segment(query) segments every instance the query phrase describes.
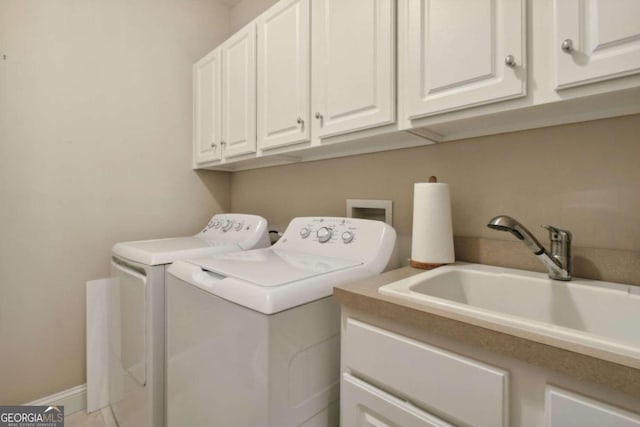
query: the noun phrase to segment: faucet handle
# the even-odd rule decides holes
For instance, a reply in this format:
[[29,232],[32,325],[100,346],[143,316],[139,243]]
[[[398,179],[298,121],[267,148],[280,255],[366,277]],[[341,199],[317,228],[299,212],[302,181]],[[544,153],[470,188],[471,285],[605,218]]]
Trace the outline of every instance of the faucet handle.
[[550,255],[560,269],[559,271],[550,272],[550,276],[552,279],[565,280],[571,280],[572,274],[571,245],[572,233],[567,230],[563,230],[553,226],[547,225],[542,226],[549,231],[550,247]]
[[561,229],[550,225],[543,225],[543,227],[549,231],[549,237],[551,241],[558,241],[570,243],[572,239],[572,234],[570,231]]

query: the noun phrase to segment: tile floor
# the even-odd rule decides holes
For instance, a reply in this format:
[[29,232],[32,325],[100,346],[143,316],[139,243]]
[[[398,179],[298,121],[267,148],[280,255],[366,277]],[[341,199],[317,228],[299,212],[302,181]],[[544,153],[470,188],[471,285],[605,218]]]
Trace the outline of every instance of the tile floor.
[[117,427],[117,424],[109,407],[87,414],[84,410],[65,417],[65,427]]

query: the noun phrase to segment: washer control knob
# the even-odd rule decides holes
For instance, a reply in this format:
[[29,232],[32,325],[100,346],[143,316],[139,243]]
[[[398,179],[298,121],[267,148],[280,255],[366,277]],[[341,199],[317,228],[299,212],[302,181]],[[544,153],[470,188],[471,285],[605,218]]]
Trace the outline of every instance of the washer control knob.
[[214,222],[213,220],[213,227],[217,229],[218,228],[219,228],[221,224],[219,220],[215,220]]
[[330,228],[326,227],[323,227],[319,228],[316,234],[317,238],[320,243],[325,243],[330,240],[330,239],[332,235],[332,231]]
[[225,220],[223,224],[222,225],[222,230],[225,232],[229,231],[233,226],[233,221],[231,220]]
[[236,222],[235,229],[236,231],[240,231],[243,227],[243,223],[239,222],[237,224]]
[[346,244],[351,242],[354,238],[354,234],[350,231],[346,231],[342,233],[341,237],[344,243]]
[[299,232],[301,238],[305,239],[310,235],[311,231],[309,228],[305,227],[303,227]]

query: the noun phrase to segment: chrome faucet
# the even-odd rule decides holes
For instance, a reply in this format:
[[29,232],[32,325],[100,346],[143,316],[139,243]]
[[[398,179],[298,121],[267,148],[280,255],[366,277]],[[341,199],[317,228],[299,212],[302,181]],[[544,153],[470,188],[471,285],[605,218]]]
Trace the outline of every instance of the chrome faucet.
[[545,266],[551,279],[567,281],[571,280],[572,276],[571,269],[571,242],[572,236],[571,232],[548,225],[542,226],[549,231],[549,236],[551,243],[550,254],[526,228],[512,217],[501,215],[493,218],[487,225],[490,228],[501,231],[508,231],[525,244],[538,258]]

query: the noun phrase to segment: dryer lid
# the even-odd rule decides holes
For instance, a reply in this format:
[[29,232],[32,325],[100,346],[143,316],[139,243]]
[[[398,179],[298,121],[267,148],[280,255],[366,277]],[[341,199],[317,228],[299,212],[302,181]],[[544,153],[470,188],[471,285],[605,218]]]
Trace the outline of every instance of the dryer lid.
[[231,277],[265,287],[274,287],[362,265],[361,261],[325,257],[280,249],[266,248],[218,255],[214,257],[205,258],[189,261],[208,271],[227,277]]
[[198,237],[180,237],[172,238],[140,241],[124,242],[115,244],[112,249],[114,255],[147,265],[153,265],[168,264],[177,260],[182,259],[206,256],[225,251],[236,251],[241,249],[238,245],[233,242],[214,241],[210,242]]

